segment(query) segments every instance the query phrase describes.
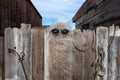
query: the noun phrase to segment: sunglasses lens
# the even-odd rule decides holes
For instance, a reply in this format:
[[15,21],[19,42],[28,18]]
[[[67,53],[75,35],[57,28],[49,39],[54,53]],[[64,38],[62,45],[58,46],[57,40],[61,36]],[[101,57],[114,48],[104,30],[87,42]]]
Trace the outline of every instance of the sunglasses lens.
[[52,29],[52,31],[51,29],[52,33],[57,34],[59,33],[59,29]]
[[60,31],[64,34],[68,34],[69,32],[69,30],[65,29],[64,29]]

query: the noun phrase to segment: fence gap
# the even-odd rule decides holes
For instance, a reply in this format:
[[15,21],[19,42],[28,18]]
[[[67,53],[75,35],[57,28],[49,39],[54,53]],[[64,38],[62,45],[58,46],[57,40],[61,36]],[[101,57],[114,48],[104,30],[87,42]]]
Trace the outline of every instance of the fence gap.
[[0,80],[4,80],[4,54],[5,56],[4,51],[4,37],[0,37]]

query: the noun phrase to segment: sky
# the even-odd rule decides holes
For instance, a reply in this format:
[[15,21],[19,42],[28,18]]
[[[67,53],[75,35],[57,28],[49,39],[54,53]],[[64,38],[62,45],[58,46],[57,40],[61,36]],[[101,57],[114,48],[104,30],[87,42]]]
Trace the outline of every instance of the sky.
[[75,26],[75,25],[72,21],[73,16],[74,16],[81,6],[85,0],[31,0],[34,5],[40,14],[41,14],[42,18],[42,24],[45,25],[52,25],[61,20],[64,22],[67,22],[70,26],[72,28],[76,27]]

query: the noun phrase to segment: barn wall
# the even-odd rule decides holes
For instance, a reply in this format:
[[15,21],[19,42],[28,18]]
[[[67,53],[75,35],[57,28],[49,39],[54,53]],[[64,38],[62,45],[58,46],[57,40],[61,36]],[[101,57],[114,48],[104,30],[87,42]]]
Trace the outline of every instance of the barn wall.
[[94,29],[99,26],[112,26],[110,25],[114,24],[119,26],[120,25],[119,21],[120,23],[120,16],[119,12],[120,14],[120,9],[119,5],[120,1],[118,0],[86,0],[82,6],[78,11],[73,18],[74,23],[75,22],[77,30],[78,29],[83,29],[83,26],[87,24],[90,24],[90,29]]
[[16,27],[20,28],[21,23],[28,23],[32,25],[33,26],[43,27],[42,26],[42,18],[41,16],[35,8],[31,1],[29,0],[1,0],[0,3],[0,10],[1,8],[0,13],[0,36],[3,36],[4,34],[4,29],[7,27]]
[[40,13],[36,12],[36,10],[33,5],[32,6],[30,1],[26,1],[26,6],[27,10],[26,8],[27,12],[26,13],[27,17],[26,15],[27,19],[27,23],[29,23],[30,22],[32,26],[38,26],[38,25],[42,26],[42,22],[39,15],[38,14]]

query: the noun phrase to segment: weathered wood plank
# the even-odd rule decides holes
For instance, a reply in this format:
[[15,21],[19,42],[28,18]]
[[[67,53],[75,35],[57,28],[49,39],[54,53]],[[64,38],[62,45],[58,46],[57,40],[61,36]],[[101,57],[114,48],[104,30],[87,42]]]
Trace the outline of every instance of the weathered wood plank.
[[0,37],[0,80],[4,80],[4,38],[2,37]]
[[118,36],[117,41],[117,45],[116,43],[117,47],[117,56],[116,60],[117,66],[117,80],[120,80],[120,29],[119,27],[117,34],[118,34],[117,38]]
[[[34,27],[31,31],[30,25],[25,24],[21,24],[22,28],[20,29],[16,28],[10,29],[12,28],[7,28],[5,31],[5,79],[8,80],[24,80],[23,72],[20,64],[17,59],[15,55],[11,54],[8,53],[8,48],[14,49],[15,48],[18,53],[24,51],[25,55],[23,62],[23,63],[25,67],[25,71],[29,80],[81,80],[119,80],[120,78],[120,58],[119,60],[120,54],[120,31],[119,27],[116,27],[116,31],[114,34],[114,26],[110,27],[108,33],[108,28],[102,27],[97,28],[96,33],[96,37],[94,31],[83,31],[83,33],[79,30],[70,31],[70,34],[66,35],[55,36],[49,31],[52,29],[47,29],[44,31],[40,29]],[[3,38],[0,38],[0,49],[3,44],[1,42]],[[1,49],[0,51],[0,55],[2,54]],[[0,66],[0,71],[2,71],[2,69]],[[2,61],[2,58],[0,58],[0,61]],[[2,76],[2,73],[0,73],[0,76]]]
[[96,67],[95,70],[96,68],[96,72],[95,76],[96,80],[107,80],[108,74],[107,76],[108,72],[107,69],[108,71],[108,28],[104,27],[99,27],[98,29],[97,27],[96,33],[97,31],[96,36],[96,53],[97,55],[95,65],[96,63]]
[[75,58],[76,67],[74,68],[76,69],[74,73],[74,79],[72,80],[93,80],[94,78],[93,73],[94,75],[95,70],[94,72],[94,67],[91,67],[91,64],[94,62],[95,58],[95,35],[94,31],[84,31],[84,33],[83,33],[79,30],[75,30],[73,34],[73,36],[75,40],[74,43],[75,41],[75,45],[79,50],[78,52],[77,49],[74,53],[76,57]]
[[15,55],[8,53],[8,50],[9,48],[14,49],[15,45],[14,44],[14,39],[15,41],[14,36],[13,29],[9,28],[8,28],[6,29],[5,30],[5,80],[17,80],[18,79],[17,76],[17,61]]
[[81,52],[75,49],[74,51],[75,57],[75,68],[74,73],[73,80],[83,80],[84,72],[84,66],[83,68],[84,62],[84,52],[82,52],[83,48],[83,32],[82,34],[81,30],[74,30],[73,32],[74,46],[78,48],[80,51],[81,49]]
[[[15,37],[18,37],[15,44],[16,44],[16,49],[19,54],[23,51],[25,54],[23,62],[25,69],[25,71],[27,75],[28,80],[32,80],[32,46],[31,31],[31,25],[29,24],[21,24],[21,29],[19,29],[18,33],[17,31],[18,35]],[[18,67],[17,65],[17,71],[18,79],[21,80],[25,80],[23,73],[23,70],[21,64],[17,62]],[[14,34],[15,36],[15,33]]]
[[[115,58],[117,57],[116,54],[117,56],[116,52],[116,48],[115,43],[116,43],[116,39],[115,35],[116,31],[114,27],[115,26],[110,26],[109,29],[109,38],[108,42],[109,40],[108,45],[108,54],[109,52],[108,57],[108,80],[116,80],[116,75],[117,77],[116,73],[118,73],[114,70],[118,70],[116,68],[116,62]],[[115,72],[114,73],[114,71],[115,71]]]
[[22,55],[19,53],[24,52],[25,56],[24,57],[23,63],[25,68],[25,71],[27,75],[27,78],[30,80],[32,80],[32,50],[31,46],[32,48],[31,41],[32,41],[31,38],[31,26],[28,24],[29,25],[25,24],[20,25],[23,27],[20,29],[16,28],[10,29],[12,28],[7,28],[5,31],[5,79],[20,80],[25,80],[24,78],[22,66],[21,65],[18,58],[17,59],[16,55],[8,53],[8,48],[13,49],[14,49],[20,54],[18,55]]
[[84,69],[84,79],[82,80],[93,80],[94,78],[94,72],[95,74],[94,65],[92,68],[91,64],[94,62],[95,58],[95,48],[96,50],[95,45],[95,36],[94,31],[92,31],[88,30],[89,31],[85,31],[83,34],[84,36],[83,40],[84,38],[83,42],[84,46],[83,46],[85,51],[84,54],[84,67],[83,65]]
[[119,50],[120,52],[120,46],[119,48],[120,44],[119,46],[120,40],[120,31],[119,27],[115,26],[110,26],[109,31],[109,43],[108,50],[109,54],[108,55],[108,80],[119,80],[120,78],[119,74],[120,76],[119,69],[120,63],[119,59],[120,55],[119,57],[120,53]]
[[79,30],[75,30],[73,34],[75,46],[76,47],[80,50],[76,52],[73,53],[76,55],[75,61],[76,59],[75,63],[76,61],[76,70],[74,74],[75,74],[75,80],[93,80],[94,78],[93,73],[94,75],[95,70],[94,72],[94,67],[91,67],[91,65],[94,61],[95,57],[95,35],[94,31],[84,31],[84,33],[83,33]]
[[44,32],[43,34],[44,31],[39,28],[33,28],[32,31],[32,60],[33,58],[32,63],[33,63],[32,70],[32,80],[44,80],[44,48],[43,50],[44,46]]
[[48,62],[49,64],[48,60],[49,56],[49,49],[48,42],[49,40],[47,38],[49,33],[47,29],[45,29],[44,32],[44,80],[50,80],[49,77],[49,67]]

